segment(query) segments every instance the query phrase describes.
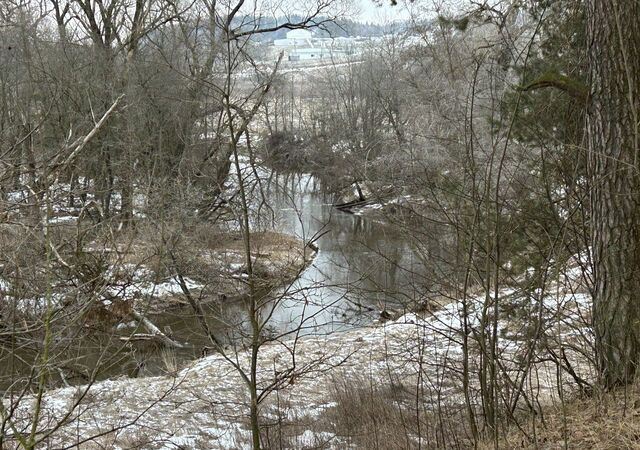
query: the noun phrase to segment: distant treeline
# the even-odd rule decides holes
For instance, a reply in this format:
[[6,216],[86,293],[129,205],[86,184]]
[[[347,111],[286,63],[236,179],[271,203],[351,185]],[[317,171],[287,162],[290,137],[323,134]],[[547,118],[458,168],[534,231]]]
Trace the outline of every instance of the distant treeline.
[[[349,19],[342,19],[332,22],[324,17],[318,17],[313,22],[319,26],[313,30],[315,36],[320,37],[332,37],[381,36],[391,31],[391,25],[386,24],[384,25],[365,22],[354,21]],[[262,29],[275,27],[287,22],[296,23],[301,21],[304,17],[296,15],[292,15],[287,17],[260,17],[257,22],[254,16],[241,17],[236,19],[236,25],[248,28],[260,27]],[[268,42],[278,39],[284,39],[289,29],[284,28],[273,32],[260,33],[251,38],[261,42]],[[395,23],[393,26],[395,32],[404,25]]]

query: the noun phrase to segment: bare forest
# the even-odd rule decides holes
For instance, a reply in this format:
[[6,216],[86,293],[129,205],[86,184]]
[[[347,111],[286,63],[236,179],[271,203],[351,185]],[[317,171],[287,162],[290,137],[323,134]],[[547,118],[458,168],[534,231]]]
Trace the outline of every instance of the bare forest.
[[[607,449],[640,448],[640,57],[640,2],[636,0],[401,0],[1,0],[0,7],[0,449],[11,449]],[[361,14],[384,11],[388,16],[373,22]]]

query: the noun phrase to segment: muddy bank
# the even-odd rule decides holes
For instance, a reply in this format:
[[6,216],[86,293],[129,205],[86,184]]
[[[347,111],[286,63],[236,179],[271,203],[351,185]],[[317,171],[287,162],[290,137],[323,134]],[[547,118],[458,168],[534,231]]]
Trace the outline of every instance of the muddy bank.
[[[225,319],[226,311],[240,316],[243,312],[243,302],[235,301],[246,297],[248,290],[243,240],[238,233],[218,230],[203,225],[202,229],[191,229],[169,245],[164,237],[139,227],[114,237],[95,239],[83,246],[82,251],[61,254],[61,259],[72,262],[82,269],[73,273],[72,283],[59,283],[51,286],[51,296],[37,295],[45,289],[33,285],[34,295],[21,295],[12,279],[0,282],[0,293],[3,297],[0,313],[27,325],[39,322],[50,312],[52,316],[51,327],[58,338],[52,344],[50,362],[52,369],[47,385],[53,387],[85,383],[94,376],[99,380],[121,376],[152,376],[167,373],[167,367],[185,363],[201,356],[204,346],[210,345],[196,319],[187,295],[204,308],[211,328],[217,335],[224,336],[230,325]],[[265,296],[294,281],[312,262],[317,253],[312,244],[287,234],[276,232],[252,233],[251,250],[256,288]],[[29,336],[32,346],[23,346],[3,355],[0,382],[8,390],[18,379],[26,379],[29,373],[29,361],[38,360],[41,340],[39,330],[36,326]],[[77,296],[78,285],[94,294],[87,298]],[[75,229],[73,224],[57,226],[56,231],[62,233],[64,228]],[[167,350],[173,352],[169,362],[166,357]]]
[[[239,233],[212,232],[205,242],[198,240],[184,244],[177,255],[169,255],[170,266],[158,256],[150,256],[136,246],[127,252],[127,262],[120,265],[120,272],[114,273],[111,291],[117,299],[131,301],[131,306],[150,314],[157,315],[171,309],[189,306],[186,296],[190,296],[202,304],[237,300],[249,294],[247,259],[244,239]],[[250,238],[251,260],[255,286],[261,290],[275,288],[294,281],[311,263],[317,252],[315,245],[290,235],[273,231],[252,233]],[[105,307],[110,309],[111,305],[107,300]]]

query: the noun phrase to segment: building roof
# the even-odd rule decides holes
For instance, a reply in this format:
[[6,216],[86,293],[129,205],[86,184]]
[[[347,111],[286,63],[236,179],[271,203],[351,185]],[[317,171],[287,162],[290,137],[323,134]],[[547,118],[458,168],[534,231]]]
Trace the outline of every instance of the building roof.
[[295,30],[288,31],[286,35],[287,39],[308,39],[312,38],[312,34],[310,31],[303,29],[295,29]]

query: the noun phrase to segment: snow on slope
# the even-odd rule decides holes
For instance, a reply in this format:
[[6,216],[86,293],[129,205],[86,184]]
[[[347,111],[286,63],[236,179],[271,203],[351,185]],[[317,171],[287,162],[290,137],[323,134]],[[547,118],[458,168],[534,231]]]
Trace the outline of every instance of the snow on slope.
[[[195,361],[173,377],[131,379],[121,378],[92,385],[64,425],[53,434],[51,445],[83,441],[102,432],[106,434],[91,441],[113,448],[129,448],[135,443],[143,448],[246,448],[250,440],[248,425],[248,390],[235,368],[219,354]],[[445,405],[458,405],[461,401],[457,371],[461,358],[461,304],[453,302],[425,318],[409,313],[394,321],[376,326],[322,336],[306,336],[298,340],[263,345],[259,357],[259,378],[261,387],[265,387],[278,376],[294,366],[291,350],[295,350],[296,376],[283,382],[278,392],[279,406],[286,405],[286,417],[315,417],[333,406],[330,394],[336,377],[357,380],[368,376],[382,384],[389,382],[390,373],[396,382],[415,385],[419,369],[426,371],[426,378],[440,386]],[[544,323],[547,331],[562,340],[575,339],[576,330],[582,330],[580,320],[589,315],[590,301],[588,295],[559,290],[532,305],[547,319]],[[53,390],[46,394],[40,427],[47,430],[72,409],[85,387]],[[512,329],[514,324],[501,321],[498,326],[504,338],[500,342],[501,356],[507,365],[516,359],[528,345],[527,337]],[[544,395],[554,396],[555,368],[541,365],[538,384]],[[24,400],[16,412],[18,428],[26,425],[33,402]],[[477,328],[483,297],[470,299],[470,325]],[[524,302],[532,299],[512,290],[500,291],[501,302]],[[275,396],[271,395],[262,405],[262,414],[268,417],[276,414]],[[306,429],[299,437],[299,442],[312,442],[315,434]],[[240,351],[237,358],[246,371],[249,362],[248,353]],[[577,360],[575,367],[588,372],[588,367]],[[340,449],[340,440],[335,438],[332,446]],[[581,373],[588,379],[590,373]]]

